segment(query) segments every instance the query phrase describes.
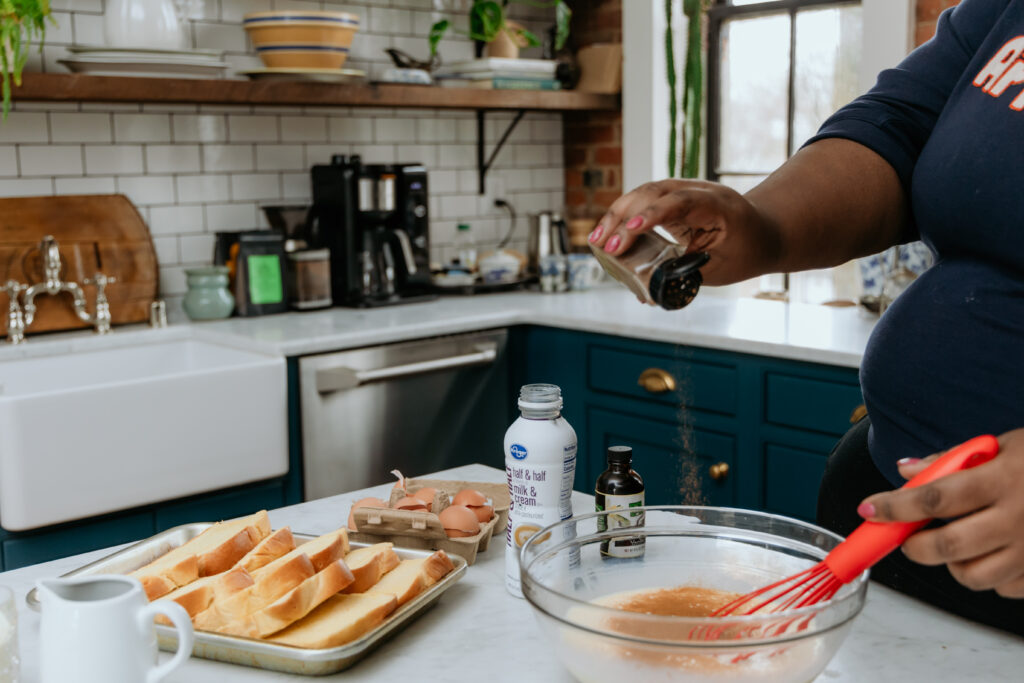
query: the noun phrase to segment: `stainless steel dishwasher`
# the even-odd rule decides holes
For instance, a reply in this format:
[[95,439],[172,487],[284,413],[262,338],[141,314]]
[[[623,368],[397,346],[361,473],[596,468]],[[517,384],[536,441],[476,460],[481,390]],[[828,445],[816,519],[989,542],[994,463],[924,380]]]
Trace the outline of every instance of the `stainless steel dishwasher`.
[[396,468],[410,477],[449,467],[476,462],[502,467],[502,440],[509,416],[508,368],[506,358],[507,330],[499,330],[426,339],[300,358],[299,369],[305,497],[308,501],[381,483],[390,478],[389,471]]

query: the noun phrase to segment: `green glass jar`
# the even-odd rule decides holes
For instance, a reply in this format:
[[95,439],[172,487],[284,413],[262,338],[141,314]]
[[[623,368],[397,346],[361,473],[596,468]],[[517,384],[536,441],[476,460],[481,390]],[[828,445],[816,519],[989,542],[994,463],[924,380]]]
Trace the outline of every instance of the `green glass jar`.
[[208,266],[210,267],[190,268],[185,270],[188,289],[183,301],[183,307],[190,320],[207,320],[228,318],[234,310],[235,299],[228,289],[229,282],[227,266]]

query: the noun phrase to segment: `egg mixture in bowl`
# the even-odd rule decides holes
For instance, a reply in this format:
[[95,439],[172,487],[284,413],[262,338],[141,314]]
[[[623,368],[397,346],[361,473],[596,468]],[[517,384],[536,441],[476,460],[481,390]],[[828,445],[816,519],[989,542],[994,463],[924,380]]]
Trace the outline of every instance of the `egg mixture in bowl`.
[[[831,600],[797,610],[723,618],[710,616],[713,611],[742,594],[797,573],[818,563],[842,538],[814,525],[770,514],[723,508],[667,506],[642,508],[646,519],[643,528],[621,527],[598,533],[598,521],[608,513],[588,514],[550,526],[524,543],[521,555],[521,575],[524,597],[530,602],[564,666],[583,683],[620,683],[625,680],[698,683],[759,681],[775,683],[805,683],[814,679],[825,667],[848,633],[854,618],[862,609],[867,585],[867,571],[842,589]],[[643,537],[644,555],[632,558],[610,558],[600,553],[601,542]]]

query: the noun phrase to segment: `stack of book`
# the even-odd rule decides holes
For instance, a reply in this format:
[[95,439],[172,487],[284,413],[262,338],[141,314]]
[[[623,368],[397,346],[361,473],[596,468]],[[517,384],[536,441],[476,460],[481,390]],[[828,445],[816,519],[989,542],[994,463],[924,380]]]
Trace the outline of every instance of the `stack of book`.
[[555,77],[556,61],[534,59],[483,58],[444,66],[433,73],[436,82],[442,87],[457,88],[536,90],[560,90],[561,84]]

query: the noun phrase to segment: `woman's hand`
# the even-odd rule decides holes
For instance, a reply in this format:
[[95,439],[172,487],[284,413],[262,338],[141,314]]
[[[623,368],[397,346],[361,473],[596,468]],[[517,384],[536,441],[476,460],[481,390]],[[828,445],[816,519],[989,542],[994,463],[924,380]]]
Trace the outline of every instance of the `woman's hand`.
[[610,253],[620,254],[629,249],[639,234],[659,225],[687,245],[690,252],[709,252],[711,259],[701,270],[705,282],[710,285],[728,284],[771,271],[777,260],[780,248],[778,235],[749,200],[726,186],[711,182],[687,180],[664,180],[643,185],[616,200],[590,236],[590,241]]
[[[920,487],[878,494],[868,497],[857,510],[862,516],[873,521],[916,521],[933,518],[956,519],[940,528],[920,531],[903,543],[903,552],[912,560],[925,565],[946,564],[955,579],[972,590],[994,589],[999,595],[1009,598],[1024,598],[1024,428],[1000,436],[1000,453],[992,461],[968,470],[952,474]],[[900,474],[909,479],[925,468],[938,454],[922,460],[900,461]]]

